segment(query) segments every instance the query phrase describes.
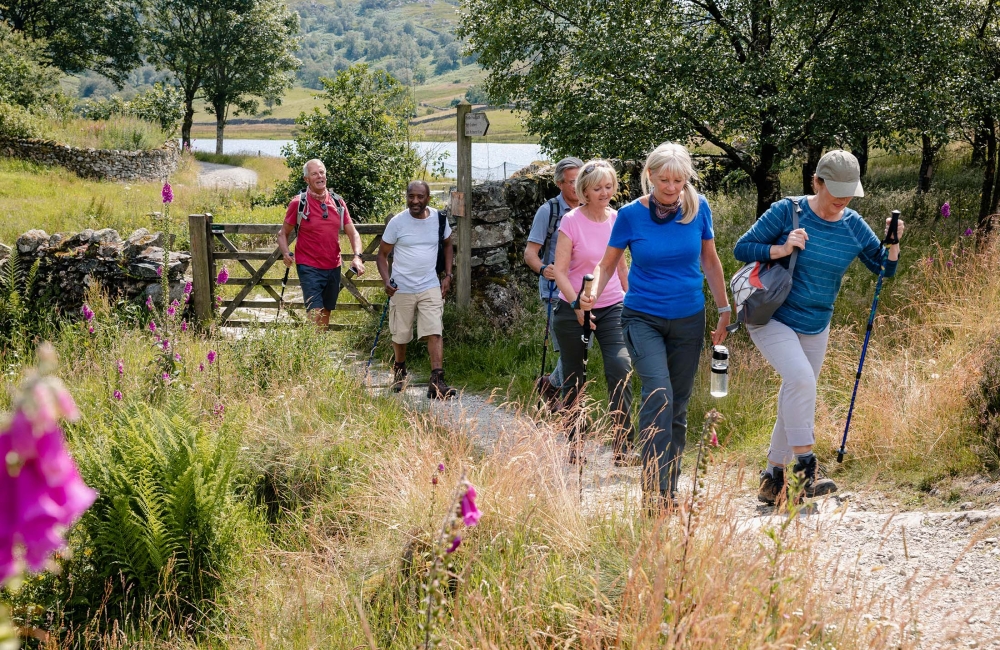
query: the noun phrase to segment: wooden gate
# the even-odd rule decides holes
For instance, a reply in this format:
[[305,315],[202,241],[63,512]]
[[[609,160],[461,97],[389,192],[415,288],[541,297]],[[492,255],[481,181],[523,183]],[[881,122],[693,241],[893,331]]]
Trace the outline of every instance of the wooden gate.
[[[241,287],[234,299],[220,301],[219,325],[236,327],[250,325],[253,321],[231,319],[238,308],[278,309],[280,301],[280,279],[264,277],[274,264],[283,258],[275,243],[273,250],[242,251],[229,239],[228,235],[272,235],[275,241],[282,224],[238,224],[214,223],[211,214],[189,215],[195,314],[200,322],[205,323],[212,319],[214,314],[217,262],[223,260],[235,260],[250,276],[243,278],[230,277],[226,284]],[[356,302],[338,301],[336,311],[366,311],[377,313],[382,310],[383,304],[369,302],[359,289],[363,287],[383,287],[381,279],[357,279],[352,269],[342,275],[341,289],[355,298]],[[362,259],[365,263],[374,261],[385,228],[385,224],[354,224],[360,235],[375,235],[363,250]],[[271,300],[248,299],[255,287],[262,288]],[[282,302],[284,308],[305,308],[302,300]],[[299,286],[299,279],[290,277],[287,286]],[[351,261],[354,254],[341,254],[344,260]],[[289,238],[289,245],[295,239],[294,231]],[[283,271],[283,263],[278,267]]]

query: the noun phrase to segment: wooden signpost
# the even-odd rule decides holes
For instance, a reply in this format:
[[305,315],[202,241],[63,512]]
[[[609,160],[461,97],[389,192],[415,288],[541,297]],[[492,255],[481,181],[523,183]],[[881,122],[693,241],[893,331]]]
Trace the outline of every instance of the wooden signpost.
[[457,107],[457,126],[456,130],[457,146],[457,191],[453,193],[451,203],[452,215],[456,217],[457,239],[457,254],[455,275],[457,288],[457,304],[464,309],[471,305],[471,201],[472,195],[471,154],[472,138],[485,136],[489,127],[489,121],[485,113],[471,113],[471,104],[463,100]]

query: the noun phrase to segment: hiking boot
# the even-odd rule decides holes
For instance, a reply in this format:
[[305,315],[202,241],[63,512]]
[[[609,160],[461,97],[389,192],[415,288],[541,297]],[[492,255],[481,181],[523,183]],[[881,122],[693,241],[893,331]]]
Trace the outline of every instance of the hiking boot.
[[570,445],[570,450],[568,459],[568,463],[572,465],[586,465],[588,461],[582,451],[583,450],[578,450],[579,445],[575,444],[571,440]]
[[444,378],[444,372],[441,368],[432,370],[428,387],[427,397],[433,399],[448,399],[456,396],[458,392],[456,389],[447,385]]
[[798,460],[793,468],[793,472],[800,482],[799,489],[800,493],[795,502],[800,502],[802,497],[811,498],[836,492],[838,488],[833,480],[826,478],[817,478],[818,461],[813,454],[808,461]]
[[407,373],[405,362],[394,362],[393,367],[393,382],[391,386],[392,391],[398,393],[404,389]]
[[557,413],[562,407],[562,403],[560,398],[561,390],[552,384],[550,375],[545,375],[538,378],[535,383],[535,388],[541,399],[545,404],[551,413]]
[[783,492],[785,488],[784,472],[784,468],[774,467],[773,474],[768,474],[766,470],[761,473],[760,480],[760,485],[758,493],[758,500],[763,503],[773,506],[779,502],[784,500],[784,496]]

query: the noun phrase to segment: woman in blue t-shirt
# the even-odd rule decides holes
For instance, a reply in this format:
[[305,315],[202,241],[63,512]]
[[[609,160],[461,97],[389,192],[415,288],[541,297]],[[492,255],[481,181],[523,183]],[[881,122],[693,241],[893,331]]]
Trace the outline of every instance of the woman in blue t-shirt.
[[719,313],[718,324],[712,334],[713,345],[724,342],[731,315],[723,269],[715,247],[711,211],[704,196],[699,195],[691,183],[696,176],[689,153],[681,144],[663,143],[648,155],[641,177],[645,195],[620,209],[605,253],[597,270],[596,293],[599,297],[627,247],[632,259],[621,322],[627,350],[642,384],[642,404],[639,417],[640,435],[643,445],[643,491],[648,505],[673,506],[686,437],[687,409],[703,345],[705,325],[704,280],[708,282]]
[[[761,474],[758,500],[772,505],[783,499],[785,483],[784,467],[794,461],[793,472],[800,476],[802,495],[812,497],[835,492],[838,488],[831,479],[817,477],[817,461],[813,453],[817,381],[826,351],[834,303],[848,267],[858,256],[873,273],[880,273],[882,254],[881,241],[858,213],[847,207],[853,197],[863,197],[859,162],[849,151],[832,150],[820,159],[813,180],[814,195],[775,202],[737,242],[734,252],[736,258],[744,262],[765,261],[789,257],[794,249],[799,250],[793,272],[791,292],[766,325],[747,327],[749,335],[762,354],[782,378],[775,424],[773,428],[766,469]],[[898,243],[889,247],[885,271],[886,278],[895,274],[900,249]],[[793,229],[793,214],[798,211],[798,229]],[[904,224],[899,220],[897,234],[902,236]]]

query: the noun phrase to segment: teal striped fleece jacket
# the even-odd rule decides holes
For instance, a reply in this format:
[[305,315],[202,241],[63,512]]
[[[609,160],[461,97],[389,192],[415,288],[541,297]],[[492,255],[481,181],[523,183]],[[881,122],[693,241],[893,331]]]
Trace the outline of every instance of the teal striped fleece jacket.
[[[799,227],[805,229],[809,238],[804,249],[799,252],[793,275],[792,289],[782,306],[774,313],[773,318],[785,324],[798,333],[808,335],[820,334],[830,324],[835,301],[840,289],[843,277],[852,261],[858,257],[874,274],[880,272],[881,248],[880,239],[856,211],[846,208],[841,219],[834,222],[825,221],[812,211],[805,197],[800,197]],[[787,198],[773,204],[738,241],[734,250],[735,257],[743,262],[770,261],[770,246],[784,244],[792,228],[792,218],[795,207],[793,199]],[[897,261],[886,261],[885,276],[890,277],[896,273]]]

